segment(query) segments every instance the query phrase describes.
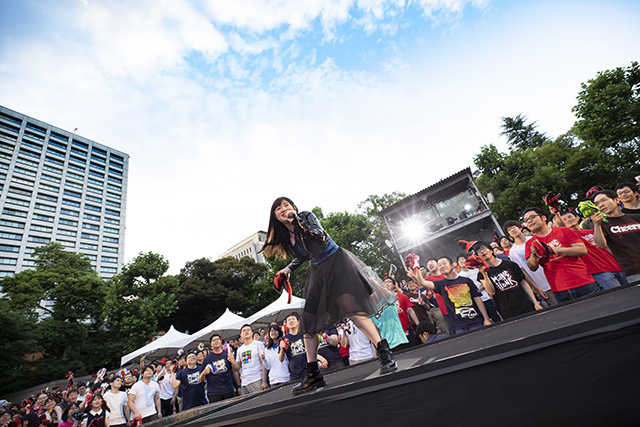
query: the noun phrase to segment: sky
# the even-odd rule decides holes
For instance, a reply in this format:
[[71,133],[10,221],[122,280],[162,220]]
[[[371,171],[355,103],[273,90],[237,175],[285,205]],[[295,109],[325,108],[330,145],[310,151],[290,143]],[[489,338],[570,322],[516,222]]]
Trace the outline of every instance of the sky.
[[355,212],[358,204],[370,195],[397,191],[411,195],[473,164],[473,157],[488,143],[506,150],[500,119],[523,113],[551,138],[567,132],[576,119],[571,111],[582,83],[604,70],[627,66],[640,57],[640,1],[357,0],[101,0],[0,0],[0,105],[77,134],[130,155],[124,262],[128,262],[139,253],[152,251],[163,255],[170,263],[169,273],[177,273],[189,261],[205,257],[214,260],[225,250],[268,225],[269,208],[276,197],[289,196],[303,211],[318,206],[325,212]]

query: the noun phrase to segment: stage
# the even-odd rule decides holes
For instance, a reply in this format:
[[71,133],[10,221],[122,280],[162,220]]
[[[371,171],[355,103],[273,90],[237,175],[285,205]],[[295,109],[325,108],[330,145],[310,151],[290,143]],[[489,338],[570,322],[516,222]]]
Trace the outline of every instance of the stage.
[[550,425],[613,426],[640,425],[640,416],[636,410],[640,403],[640,287],[635,285],[600,293],[569,304],[554,307],[431,344],[412,348],[396,354],[399,370],[380,377],[377,361],[343,368],[324,375],[328,386],[310,394],[292,397],[290,384],[249,396],[239,397],[193,409],[152,423],[156,426],[261,426],[300,425],[306,427],[334,423],[344,426],[391,426],[417,423],[445,426],[529,426]]

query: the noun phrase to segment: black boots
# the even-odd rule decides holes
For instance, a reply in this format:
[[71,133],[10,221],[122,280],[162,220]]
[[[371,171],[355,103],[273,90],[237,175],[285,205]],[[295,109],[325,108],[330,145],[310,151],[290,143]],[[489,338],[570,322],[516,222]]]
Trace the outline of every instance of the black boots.
[[394,359],[386,339],[382,339],[377,346],[377,352],[380,362],[380,374],[384,374],[395,371],[397,368],[397,364]]
[[326,382],[324,381],[323,376],[319,369],[317,361],[312,362],[307,362],[306,367],[301,383],[297,385],[292,388],[292,393],[294,396],[314,390],[325,386]]

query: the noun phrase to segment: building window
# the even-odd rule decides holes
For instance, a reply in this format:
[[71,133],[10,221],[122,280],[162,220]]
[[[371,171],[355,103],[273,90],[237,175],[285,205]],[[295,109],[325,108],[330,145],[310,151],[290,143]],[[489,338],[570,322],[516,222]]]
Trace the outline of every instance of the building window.
[[102,252],[117,253],[118,251],[118,249],[116,248],[105,246],[102,247]]
[[109,218],[105,218],[104,221],[111,224],[118,225],[120,224],[120,221],[118,220],[113,219]]
[[53,192],[58,193],[60,188],[56,187],[41,183],[39,186],[39,188],[46,189]]
[[100,218],[99,216],[95,216],[87,213],[84,213],[84,218],[87,219],[100,222]]
[[15,246],[0,244],[0,251],[5,252],[19,252],[20,248],[19,246]]
[[71,172],[67,172],[67,177],[70,178],[76,179],[80,181],[84,181],[84,177],[80,175]]
[[16,265],[17,263],[17,259],[0,257],[0,264],[9,265]]
[[59,219],[59,224],[62,224],[72,226],[77,226],[78,224],[78,222],[64,219]]
[[119,216],[120,214],[120,212],[108,209],[105,209],[105,213],[111,215],[115,216]]
[[36,209],[44,210],[46,211],[55,212],[57,207],[45,205],[40,203],[36,203],[35,206]]
[[15,216],[18,217],[22,217],[26,218],[28,214],[29,213],[25,212],[8,208],[4,208],[2,213],[5,215]]
[[28,207],[30,206],[30,202],[19,199],[11,198],[12,197],[7,197],[6,199],[6,203],[11,204],[13,204]]
[[[76,207],[80,207],[80,203],[78,202],[73,201],[65,199],[63,199],[62,202],[62,204],[64,204]],[[78,215],[73,215],[76,216]]]
[[48,201],[57,202],[58,198],[53,196],[47,195],[42,193],[38,193],[37,196],[38,199],[46,200]]
[[46,165],[42,165],[43,169],[57,174],[62,174],[62,170]]
[[[71,215],[69,216],[79,217],[79,213],[75,211],[69,210],[62,208],[61,207],[60,213],[62,214]],[[63,202],[64,204],[64,201]]]
[[17,222],[0,219],[0,225],[13,228],[24,229],[25,225],[24,223]]
[[85,209],[98,212],[101,212],[101,208],[99,207],[87,204],[85,204]]
[[98,203],[102,203],[102,199],[101,198],[97,198],[93,196],[87,195],[86,194],[85,199],[88,200],[93,201]]
[[117,243],[119,242],[119,240],[118,238],[104,237],[103,236],[103,240],[104,242]]
[[81,238],[92,240],[98,240],[99,238],[99,236],[98,235],[94,235],[89,233],[81,233]]
[[58,229],[57,234],[59,235],[63,235],[75,237],[77,236],[77,232],[63,229]]
[[73,242],[62,240],[55,240],[62,245],[62,246],[71,248],[75,248],[75,242]]
[[117,229],[106,227],[105,226],[103,230],[105,233],[118,234],[119,234],[119,230]]
[[117,258],[115,257],[107,257],[103,256],[101,259],[102,262],[115,263],[117,263]]
[[75,188],[82,190],[84,188],[83,185],[75,183],[71,181],[66,181],[65,184],[67,186]]
[[50,240],[51,239],[47,238],[32,236],[28,236],[28,237],[27,241],[37,243],[42,243],[46,244],[50,242]]
[[104,184],[103,182],[92,178],[88,178],[88,182],[96,185],[103,186],[104,186]]
[[83,223],[82,226],[82,228],[90,229],[99,231],[100,227],[96,225],[85,223]]
[[83,255],[85,257],[86,257],[92,261],[97,261],[97,255],[85,254],[80,254]]
[[61,181],[59,178],[43,174],[41,178],[44,180],[51,181],[51,182],[60,183]]
[[3,238],[13,240],[22,240],[22,236],[23,237],[21,234],[16,234],[10,233],[0,232],[0,238]]
[[116,274],[117,272],[117,268],[107,267],[101,267],[100,271],[101,273]]
[[37,231],[47,233],[51,233],[52,229],[51,227],[41,226],[33,224],[31,224],[29,229],[35,231]]
[[52,222],[54,221],[54,218],[52,217],[47,216],[39,214],[34,214],[32,217],[32,219],[36,219],[41,221]]
[[80,243],[80,247],[81,249],[85,249],[97,251],[97,245],[93,245],[84,243]]

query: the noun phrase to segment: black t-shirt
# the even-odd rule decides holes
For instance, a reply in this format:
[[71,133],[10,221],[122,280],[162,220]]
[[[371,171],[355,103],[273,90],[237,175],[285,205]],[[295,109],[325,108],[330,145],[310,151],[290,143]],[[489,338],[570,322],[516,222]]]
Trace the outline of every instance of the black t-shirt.
[[306,353],[303,338],[303,334],[299,333],[295,335],[289,333],[284,336],[289,340],[289,347],[286,351],[287,358],[289,362],[290,380],[297,380],[301,379],[306,366]]
[[535,311],[533,304],[529,299],[523,289],[521,283],[524,279],[524,275],[520,267],[513,262],[503,260],[500,265],[488,268],[487,273],[495,289],[494,300],[502,317],[506,319],[512,317],[528,312]]
[[205,396],[205,383],[199,381],[200,374],[204,367],[197,366],[192,369],[186,367],[180,370],[176,375],[176,379],[181,382],[180,387],[182,391],[183,402],[182,406],[183,410],[190,409],[199,406],[207,404],[208,402]]
[[229,354],[224,349],[219,355],[213,352],[206,356],[201,367],[199,369],[204,370],[208,365],[212,365],[213,368],[211,373],[207,374],[206,378],[207,384],[207,395],[215,395],[235,392],[234,391],[232,366],[227,358]]
[[[318,354],[325,358],[328,362],[328,366],[331,367],[343,364],[341,355],[337,346],[332,346],[326,341],[322,335],[319,335],[319,341]],[[329,336],[333,335],[337,335],[337,328],[332,328],[324,332]]]
[[624,271],[625,275],[629,276],[640,273],[640,215],[636,214],[626,214],[620,217],[608,217],[608,222],[602,222],[602,229],[608,246],[617,262]]
[[444,279],[433,282],[435,287],[434,291],[441,295],[445,303],[449,317],[453,325],[454,330],[458,329],[482,326],[484,320],[480,311],[474,299],[481,296],[475,284],[470,278],[458,276],[454,279]]

